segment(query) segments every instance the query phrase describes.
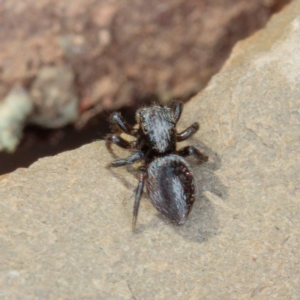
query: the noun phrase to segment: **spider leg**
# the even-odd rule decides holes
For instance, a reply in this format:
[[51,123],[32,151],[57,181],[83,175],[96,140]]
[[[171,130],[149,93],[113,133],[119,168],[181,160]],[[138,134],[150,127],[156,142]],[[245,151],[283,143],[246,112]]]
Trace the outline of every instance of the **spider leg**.
[[139,208],[140,201],[142,197],[144,184],[145,183],[146,175],[146,168],[142,166],[142,167],[139,168],[140,171],[139,180],[138,186],[136,192],[134,205],[133,214],[132,227],[132,231],[136,231],[135,230],[137,219]]
[[136,149],[137,143],[136,141],[130,142],[117,135],[113,134],[110,134],[106,136],[106,139],[109,150],[110,148],[110,143],[113,143],[117,145],[122,148],[127,149]]
[[110,122],[118,127],[118,129],[127,134],[132,136],[136,136],[138,131],[138,130],[133,128],[132,126],[127,123],[119,112],[114,112],[110,117]]
[[140,151],[136,151],[138,152],[134,152],[132,155],[125,159],[120,159],[116,160],[111,163],[111,167],[117,167],[124,166],[130,164],[132,164],[142,159],[143,159],[143,153]]
[[184,157],[191,155],[193,155],[195,158],[201,162],[207,162],[209,158],[209,157],[201,153],[198,149],[193,146],[187,146],[177,151],[177,154]]
[[186,129],[180,133],[177,133],[176,136],[177,141],[180,142],[185,140],[192,136],[195,133],[199,130],[199,124],[196,122],[194,123]]
[[183,104],[180,102],[175,102],[173,109],[173,110],[175,121],[176,124],[180,118],[183,108]]

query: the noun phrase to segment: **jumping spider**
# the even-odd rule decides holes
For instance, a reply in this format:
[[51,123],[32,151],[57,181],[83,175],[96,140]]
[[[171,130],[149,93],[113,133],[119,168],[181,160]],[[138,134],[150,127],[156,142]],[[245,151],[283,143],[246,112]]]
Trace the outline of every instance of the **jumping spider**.
[[190,212],[195,199],[195,187],[194,178],[187,163],[183,158],[189,155],[193,155],[196,159],[202,162],[208,162],[208,157],[192,146],[188,146],[176,151],[176,143],[186,140],[199,130],[199,124],[196,122],[183,131],[177,134],[176,124],[181,116],[183,105],[180,103],[176,103],[171,107],[155,105],[139,109],[136,114],[136,121],[139,126],[135,128],[129,125],[122,117],[120,113],[116,112],[112,114],[110,119],[113,124],[121,131],[136,138],[136,140],[131,142],[124,139],[117,134],[109,134],[106,139],[110,143],[114,143],[120,147],[135,151],[128,158],[115,160],[111,164],[112,167],[118,167],[134,163],[141,160],[144,160],[144,165],[139,168],[140,173],[138,186],[136,191],[133,215],[132,229],[135,229],[136,222],[144,185],[146,183],[149,198],[154,207],[161,213],[174,222],[180,225],[184,224]]

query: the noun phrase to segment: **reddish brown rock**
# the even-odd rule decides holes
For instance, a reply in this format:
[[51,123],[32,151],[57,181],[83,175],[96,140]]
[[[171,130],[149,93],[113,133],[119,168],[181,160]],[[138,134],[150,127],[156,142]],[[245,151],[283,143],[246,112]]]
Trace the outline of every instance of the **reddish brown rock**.
[[6,95],[15,83],[20,83],[29,88],[41,67],[49,65],[65,65],[73,71],[80,96],[81,113],[95,106],[97,111],[116,108],[141,98],[149,93],[156,95],[164,101],[174,97],[185,97],[198,91],[205,85],[210,77],[219,70],[234,43],[264,25],[273,11],[289,1],[287,0],[239,0],[211,1],[181,0],[173,1],[161,0],[109,1],[81,0],[67,1],[29,0],[25,1],[11,0],[0,3],[0,99]]

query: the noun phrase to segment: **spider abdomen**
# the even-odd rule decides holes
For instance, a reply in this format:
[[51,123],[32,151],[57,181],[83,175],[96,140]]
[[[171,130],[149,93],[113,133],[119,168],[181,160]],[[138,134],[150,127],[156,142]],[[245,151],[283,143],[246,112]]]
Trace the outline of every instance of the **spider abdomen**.
[[179,225],[184,224],[195,200],[195,185],[193,176],[187,163],[183,158],[175,154],[165,156],[154,159],[148,166],[147,171],[147,177],[146,184],[150,201],[156,209],[168,218]]

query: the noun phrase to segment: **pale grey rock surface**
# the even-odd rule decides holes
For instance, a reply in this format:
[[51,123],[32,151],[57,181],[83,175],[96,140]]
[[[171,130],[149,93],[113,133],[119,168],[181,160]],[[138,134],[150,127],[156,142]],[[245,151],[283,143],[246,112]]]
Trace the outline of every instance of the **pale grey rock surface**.
[[28,117],[32,112],[33,108],[33,104],[29,94],[24,88],[20,87],[14,87],[8,95],[4,99],[0,104],[0,151],[4,150],[9,152],[13,152],[19,143],[22,136],[23,127]]
[[44,67],[38,72],[30,90],[30,94],[35,107],[35,109],[28,121],[29,123],[36,124],[43,127],[50,128],[58,128],[74,122],[79,117],[79,101],[75,86],[75,76],[73,72],[64,66],[52,66],[48,67]]
[[43,67],[38,73],[31,87],[30,91],[20,86],[15,86],[0,104],[0,151],[14,152],[22,139],[24,126],[28,124],[33,124],[48,128],[58,128],[74,122],[79,117],[79,103],[74,81],[74,75],[68,68],[61,66],[52,66],[50,67]]
[[[210,157],[210,163],[192,166],[199,188],[198,199],[187,223],[182,227],[175,227],[156,213],[145,196],[142,200],[136,234],[131,233],[131,220],[133,201],[133,191],[137,184],[136,174],[132,168],[109,170],[104,167],[114,157],[106,150],[103,142],[96,142],[76,150],[40,160],[28,169],[21,169],[0,179],[1,236],[0,293],[3,299],[228,299],[277,299],[298,300],[300,293],[300,204],[300,44],[300,1],[294,1],[288,8],[272,19],[267,28],[237,46],[224,68],[211,82],[205,90],[186,106],[178,129],[183,129],[195,120],[201,122],[201,129],[190,143],[203,149]],[[114,148],[117,156],[126,157],[127,152]]]

